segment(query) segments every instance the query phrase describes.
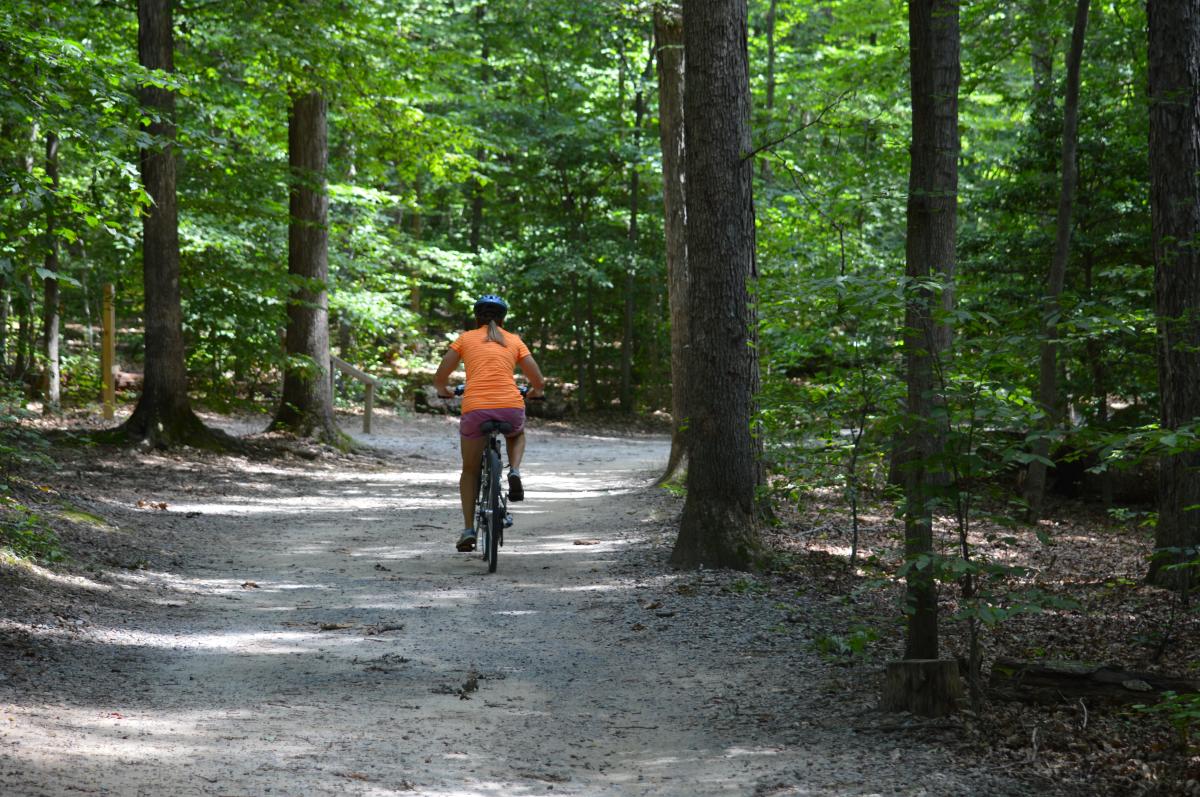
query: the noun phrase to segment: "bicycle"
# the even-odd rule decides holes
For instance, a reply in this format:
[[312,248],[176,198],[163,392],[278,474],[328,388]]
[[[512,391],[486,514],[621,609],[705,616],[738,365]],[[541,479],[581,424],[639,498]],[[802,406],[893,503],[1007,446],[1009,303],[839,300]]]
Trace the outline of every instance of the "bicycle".
[[[513,430],[510,423],[490,420],[484,422],[480,428],[487,438],[481,459],[478,497],[476,501],[475,529],[477,550],[482,550],[482,558],[487,562],[489,574],[497,570],[499,547],[503,546],[503,531],[514,523],[507,509],[508,497],[502,488],[502,452],[501,439]],[[453,390],[454,396],[463,396],[466,385],[458,385]],[[528,387],[519,387],[522,397],[528,392]]]

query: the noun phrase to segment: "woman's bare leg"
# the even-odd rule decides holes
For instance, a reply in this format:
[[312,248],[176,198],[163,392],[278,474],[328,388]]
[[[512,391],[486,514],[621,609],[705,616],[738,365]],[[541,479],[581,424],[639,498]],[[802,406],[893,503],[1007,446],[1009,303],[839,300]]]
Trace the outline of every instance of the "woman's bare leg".
[[464,529],[474,527],[474,507],[479,488],[479,474],[482,455],[486,442],[486,438],[474,438],[460,437],[462,457],[462,471],[460,477],[460,493],[464,522]]
[[518,434],[511,437],[506,438],[506,444],[509,464],[510,468],[519,469],[525,449],[526,442],[524,430]]

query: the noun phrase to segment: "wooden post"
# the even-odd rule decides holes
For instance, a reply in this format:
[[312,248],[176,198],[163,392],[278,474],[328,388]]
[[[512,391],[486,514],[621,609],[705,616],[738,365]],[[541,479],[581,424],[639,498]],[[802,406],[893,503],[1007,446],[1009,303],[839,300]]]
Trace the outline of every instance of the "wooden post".
[[365,405],[363,421],[363,430],[365,434],[370,434],[374,399],[375,385],[372,381],[365,384],[366,395],[365,393]]
[[335,355],[330,356],[331,372],[335,369],[363,383],[366,390],[363,424],[364,433],[370,434],[375,391],[381,384],[378,379],[345,362]]
[[114,287],[112,283],[105,283],[103,287],[101,368],[103,417],[106,421],[114,419],[115,389],[115,316]]

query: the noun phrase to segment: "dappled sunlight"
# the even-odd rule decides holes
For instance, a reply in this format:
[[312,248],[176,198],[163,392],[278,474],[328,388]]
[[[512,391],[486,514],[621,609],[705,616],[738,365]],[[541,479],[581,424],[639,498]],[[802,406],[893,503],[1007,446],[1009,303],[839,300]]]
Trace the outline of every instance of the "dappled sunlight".
[[58,572],[38,565],[28,560],[18,560],[11,562],[0,562],[0,575],[7,568],[22,569],[38,579],[63,587],[75,589],[82,589],[94,592],[110,592],[114,588],[110,585],[102,583],[90,578],[65,572]]

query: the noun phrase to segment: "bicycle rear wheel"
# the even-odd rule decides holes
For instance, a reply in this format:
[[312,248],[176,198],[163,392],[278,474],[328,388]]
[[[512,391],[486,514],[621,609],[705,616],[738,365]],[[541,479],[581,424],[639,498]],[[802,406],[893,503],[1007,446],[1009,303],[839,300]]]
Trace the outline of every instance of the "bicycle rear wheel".
[[486,451],[486,464],[484,471],[487,480],[488,500],[486,520],[487,525],[484,555],[488,565],[488,573],[495,572],[497,567],[498,545],[504,522],[500,488],[501,465],[498,452],[490,446]]

